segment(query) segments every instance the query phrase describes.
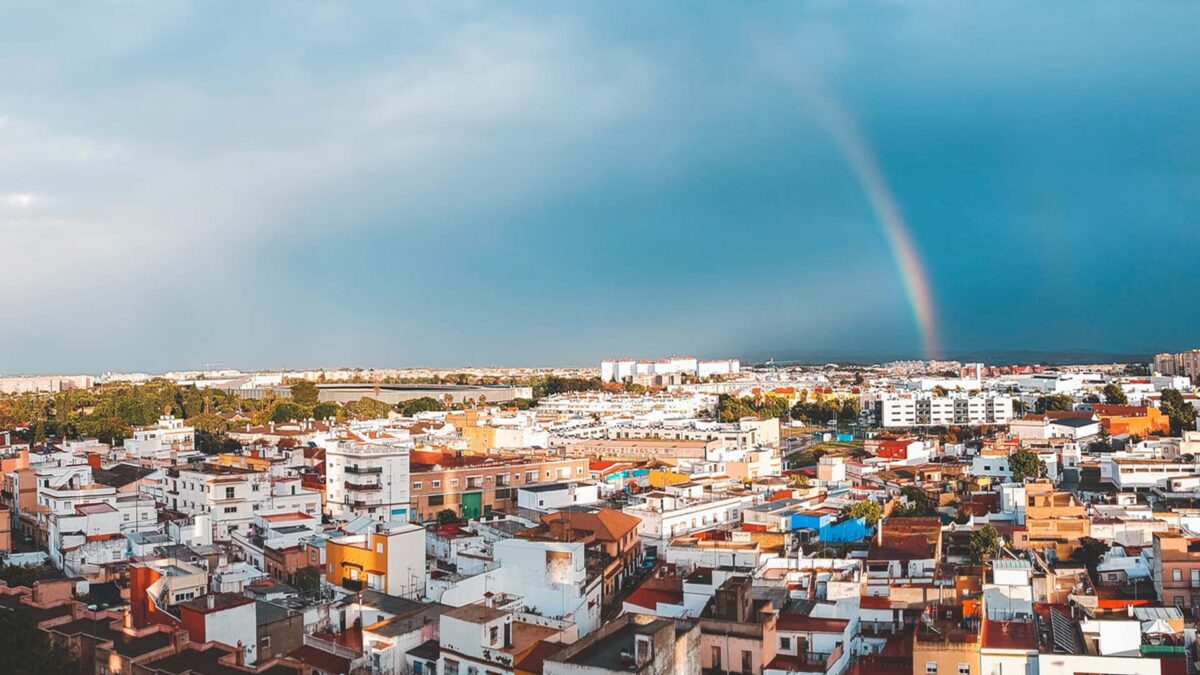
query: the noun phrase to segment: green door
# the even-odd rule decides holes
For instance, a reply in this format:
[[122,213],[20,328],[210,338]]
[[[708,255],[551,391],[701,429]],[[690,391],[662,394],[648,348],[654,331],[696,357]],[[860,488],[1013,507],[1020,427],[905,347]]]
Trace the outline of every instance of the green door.
[[477,492],[465,493],[462,496],[462,509],[461,514],[463,519],[468,519],[477,518],[481,515],[482,493]]

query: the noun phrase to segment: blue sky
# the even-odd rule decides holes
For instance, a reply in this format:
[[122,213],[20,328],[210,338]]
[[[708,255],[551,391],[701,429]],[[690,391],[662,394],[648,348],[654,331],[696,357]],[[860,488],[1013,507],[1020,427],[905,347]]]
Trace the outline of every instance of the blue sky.
[[920,337],[884,236],[858,182],[808,103],[814,81],[852,113],[887,177],[928,268],[943,342],[949,351],[1083,348],[1122,353],[1200,346],[1200,4],[1189,2],[952,3],[948,2],[628,3],[118,3],[0,9],[0,238],[5,270],[0,372],[156,370],[220,363],[243,367],[339,365],[589,364],[606,355],[920,354]]

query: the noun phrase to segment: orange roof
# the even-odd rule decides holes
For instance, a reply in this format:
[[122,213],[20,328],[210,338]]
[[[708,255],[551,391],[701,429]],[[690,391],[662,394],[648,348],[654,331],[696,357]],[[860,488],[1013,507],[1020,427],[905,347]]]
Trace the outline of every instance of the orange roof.
[[310,519],[308,515],[298,512],[290,512],[288,513],[282,513],[266,515],[262,516],[263,520],[270,522],[284,522]]

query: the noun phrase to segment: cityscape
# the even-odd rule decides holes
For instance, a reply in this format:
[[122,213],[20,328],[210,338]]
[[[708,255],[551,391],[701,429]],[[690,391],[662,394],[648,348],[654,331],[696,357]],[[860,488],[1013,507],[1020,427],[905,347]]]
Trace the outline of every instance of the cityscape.
[[870,365],[751,363],[684,356],[603,359],[596,367],[262,371],[215,370],[0,378],[0,571],[10,637],[37,643],[46,672],[145,673],[829,673],[1184,673],[1193,666],[1194,610],[1200,599],[1200,432],[1196,416],[1199,350],[1158,354],[1148,363],[1058,365],[912,360]]
[[0,675],[1200,675],[1200,1],[816,0],[727,3],[107,0],[0,4],[0,649]]

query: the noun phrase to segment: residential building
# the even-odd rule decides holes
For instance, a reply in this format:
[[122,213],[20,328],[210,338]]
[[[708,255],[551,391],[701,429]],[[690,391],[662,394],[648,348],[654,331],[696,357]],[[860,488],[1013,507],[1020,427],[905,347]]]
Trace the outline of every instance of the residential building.
[[366,533],[333,538],[325,542],[325,578],[329,583],[355,591],[370,589],[410,599],[424,597],[426,580],[425,545],[425,530],[418,525],[394,522],[374,524]]
[[637,675],[694,675],[701,672],[700,651],[700,630],[697,622],[659,618],[651,615],[627,613],[608,623],[603,628],[545,659],[543,666],[543,675],[613,675],[633,673]]
[[367,516],[382,523],[391,520],[408,520],[411,508],[409,477],[411,444],[398,442],[380,443],[367,443],[341,441],[327,449],[325,455],[325,503],[332,517],[348,521],[359,516]]
[[176,466],[166,471],[165,507],[189,516],[208,515],[214,541],[229,541],[232,532],[249,533],[255,513],[270,499],[270,477],[267,473],[228,466],[196,463]]
[[540,484],[585,479],[588,475],[588,461],[583,458],[565,458],[542,454],[473,456],[447,452],[414,451],[412,455],[410,482],[412,518],[415,522],[429,522],[437,519],[439,512],[447,509],[466,519],[488,516],[495,510],[509,510],[516,506],[517,488]]

